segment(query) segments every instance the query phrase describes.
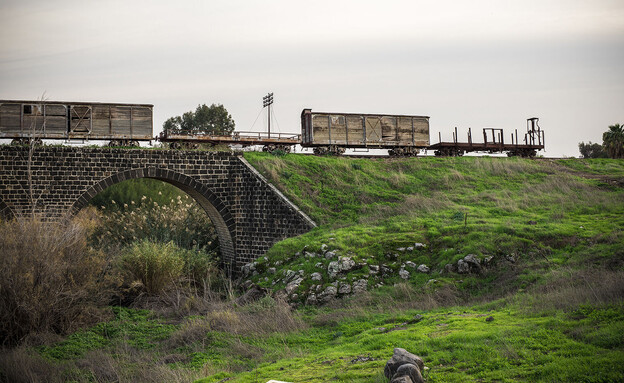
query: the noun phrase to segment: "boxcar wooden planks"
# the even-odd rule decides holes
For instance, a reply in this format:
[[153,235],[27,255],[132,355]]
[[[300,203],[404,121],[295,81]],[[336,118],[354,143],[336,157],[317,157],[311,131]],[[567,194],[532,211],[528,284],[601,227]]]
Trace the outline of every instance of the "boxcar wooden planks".
[[3,100],[0,104],[0,138],[26,138],[31,137],[34,129],[37,138],[50,139],[68,139],[77,138],[99,140],[127,139],[132,140],[151,140],[153,127],[152,104],[119,104],[40,101],[25,101]]
[[302,111],[302,146],[335,146],[360,148],[364,147],[377,148],[412,147],[422,148],[429,146],[429,117],[423,116],[383,115],[312,112],[309,108]]

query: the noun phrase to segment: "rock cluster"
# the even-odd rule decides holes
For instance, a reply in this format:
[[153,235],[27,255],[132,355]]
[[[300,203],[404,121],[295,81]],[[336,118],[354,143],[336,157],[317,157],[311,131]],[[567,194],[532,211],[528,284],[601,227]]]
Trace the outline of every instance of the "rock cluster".
[[[402,247],[385,255],[386,263],[374,264],[379,262],[363,259],[352,253],[341,254],[341,250],[331,249],[324,243],[317,252],[309,251],[305,248],[286,261],[270,261],[266,256],[244,265],[241,270],[244,278],[250,278],[245,282],[248,286],[252,285],[252,279],[267,282],[272,281],[273,286],[280,285],[284,287],[278,295],[292,303],[324,304],[338,297],[362,293],[373,287],[381,286],[387,278],[398,277],[406,280],[410,278],[411,273],[430,273],[430,267],[424,264],[419,265],[409,260],[403,262],[399,260],[414,256],[416,252],[426,249],[426,244],[416,243],[412,246]],[[295,270],[285,268],[286,263]]]
[[458,260],[456,264],[445,264],[444,271],[448,273],[471,274],[479,274],[483,273],[484,269],[488,267],[492,262],[493,258],[492,256],[488,256],[480,260],[475,254],[469,254],[462,258]]
[[390,383],[425,383],[422,374],[425,367],[421,358],[416,355],[409,352],[402,348],[395,348],[393,355],[386,364],[384,370],[384,374],[390,381]]

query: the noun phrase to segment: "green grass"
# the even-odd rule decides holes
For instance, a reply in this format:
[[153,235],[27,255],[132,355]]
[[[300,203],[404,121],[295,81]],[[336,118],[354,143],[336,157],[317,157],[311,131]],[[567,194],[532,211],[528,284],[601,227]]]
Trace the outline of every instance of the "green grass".
[[[615,261],[621,265],[624,260],[622,233],[624,226],[624,191],[620,188],[612,188],[561,170],[547,161],[512,158],[421,158],[396,160],[290,155],[277,157],[262,153],[246,153],[246,158],[297,204],[302,207],[321,225],[309,233],[277,243],[268,253],[266,260],[259,260],[259,270],[264,271],[278,263],[277,274],[259,274],[251,279],[264,287],[284,287],[281,270],[303,270],[307,273],[322,272],[330,261],[300,257],[305,251],[318,253],[322,244],[367,265],[386,265],[396,272],[405,261],[428,264],[435,276],[446,264],[455,262],[469,253],[482,258],[492,256],[500,270],[508,256],[516,258],[515,274],[503,284],[492,286],[491,277],[478,278],[471,282],[474,296],[498,292],[503,294],[544,281],[549,270],[555,267],[584,268],[591,264]],[[624,168],[624,161],[595,160],[579,162],[593,164],[597,172]],[[410,246],[417,242],[428,244],[427,249],[399,254],[397,248]],[[413,273],[410,280],[419,286],[430,279]],[[347,276],[351,281],[368,275],[368,268]],[[298,291],[303,294],[311,285],[304,282]],[[395,283],[396,278],[382,282]]]

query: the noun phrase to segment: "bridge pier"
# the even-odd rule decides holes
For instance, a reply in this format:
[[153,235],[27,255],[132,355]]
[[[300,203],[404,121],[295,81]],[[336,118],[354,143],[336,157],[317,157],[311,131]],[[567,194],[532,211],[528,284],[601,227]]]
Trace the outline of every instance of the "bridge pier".
[[129,179],[154,178],[170,183],[184,191],[197,201],[207,213],[214,225],[219,238],[224,266],[237,274],[243,265],[263,255],[275,243],[283,239],[305,233],[314,227],[315,223],[287,199],[240,156],[232,153],[166,150],[93,148],[51,147],[36,148],[32,156],[31,167],[33,199],[30,197],[28,177],[28,147],[0,146],[0,214],[6,217],[28,214],[33,210],[31,200],[35,202],[34,213],[47,219],[58,220],[74,214],[87,205],[96,194],[115,184]]

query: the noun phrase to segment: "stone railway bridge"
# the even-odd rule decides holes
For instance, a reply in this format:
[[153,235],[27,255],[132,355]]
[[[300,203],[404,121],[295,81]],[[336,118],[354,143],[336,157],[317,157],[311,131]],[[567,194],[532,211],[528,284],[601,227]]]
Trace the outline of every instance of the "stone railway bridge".
[[240,154],[191,151],[132,149],[51,147],[35,148],[30,162],[33,194],[29,192],[28,147],[0,146],[0,215],[6,218],[33,212],[47,219],[59,221],[78,212],[98,193],[115,184],[129,179],[152,178],[170,183],[193,197],[204,209],[213,223],[219,238],[222,262],[229,271],[238,273],[244,264],[262,255],[275,243],[283,239],[305,233],[317,225],[296,207],[249,164]]

